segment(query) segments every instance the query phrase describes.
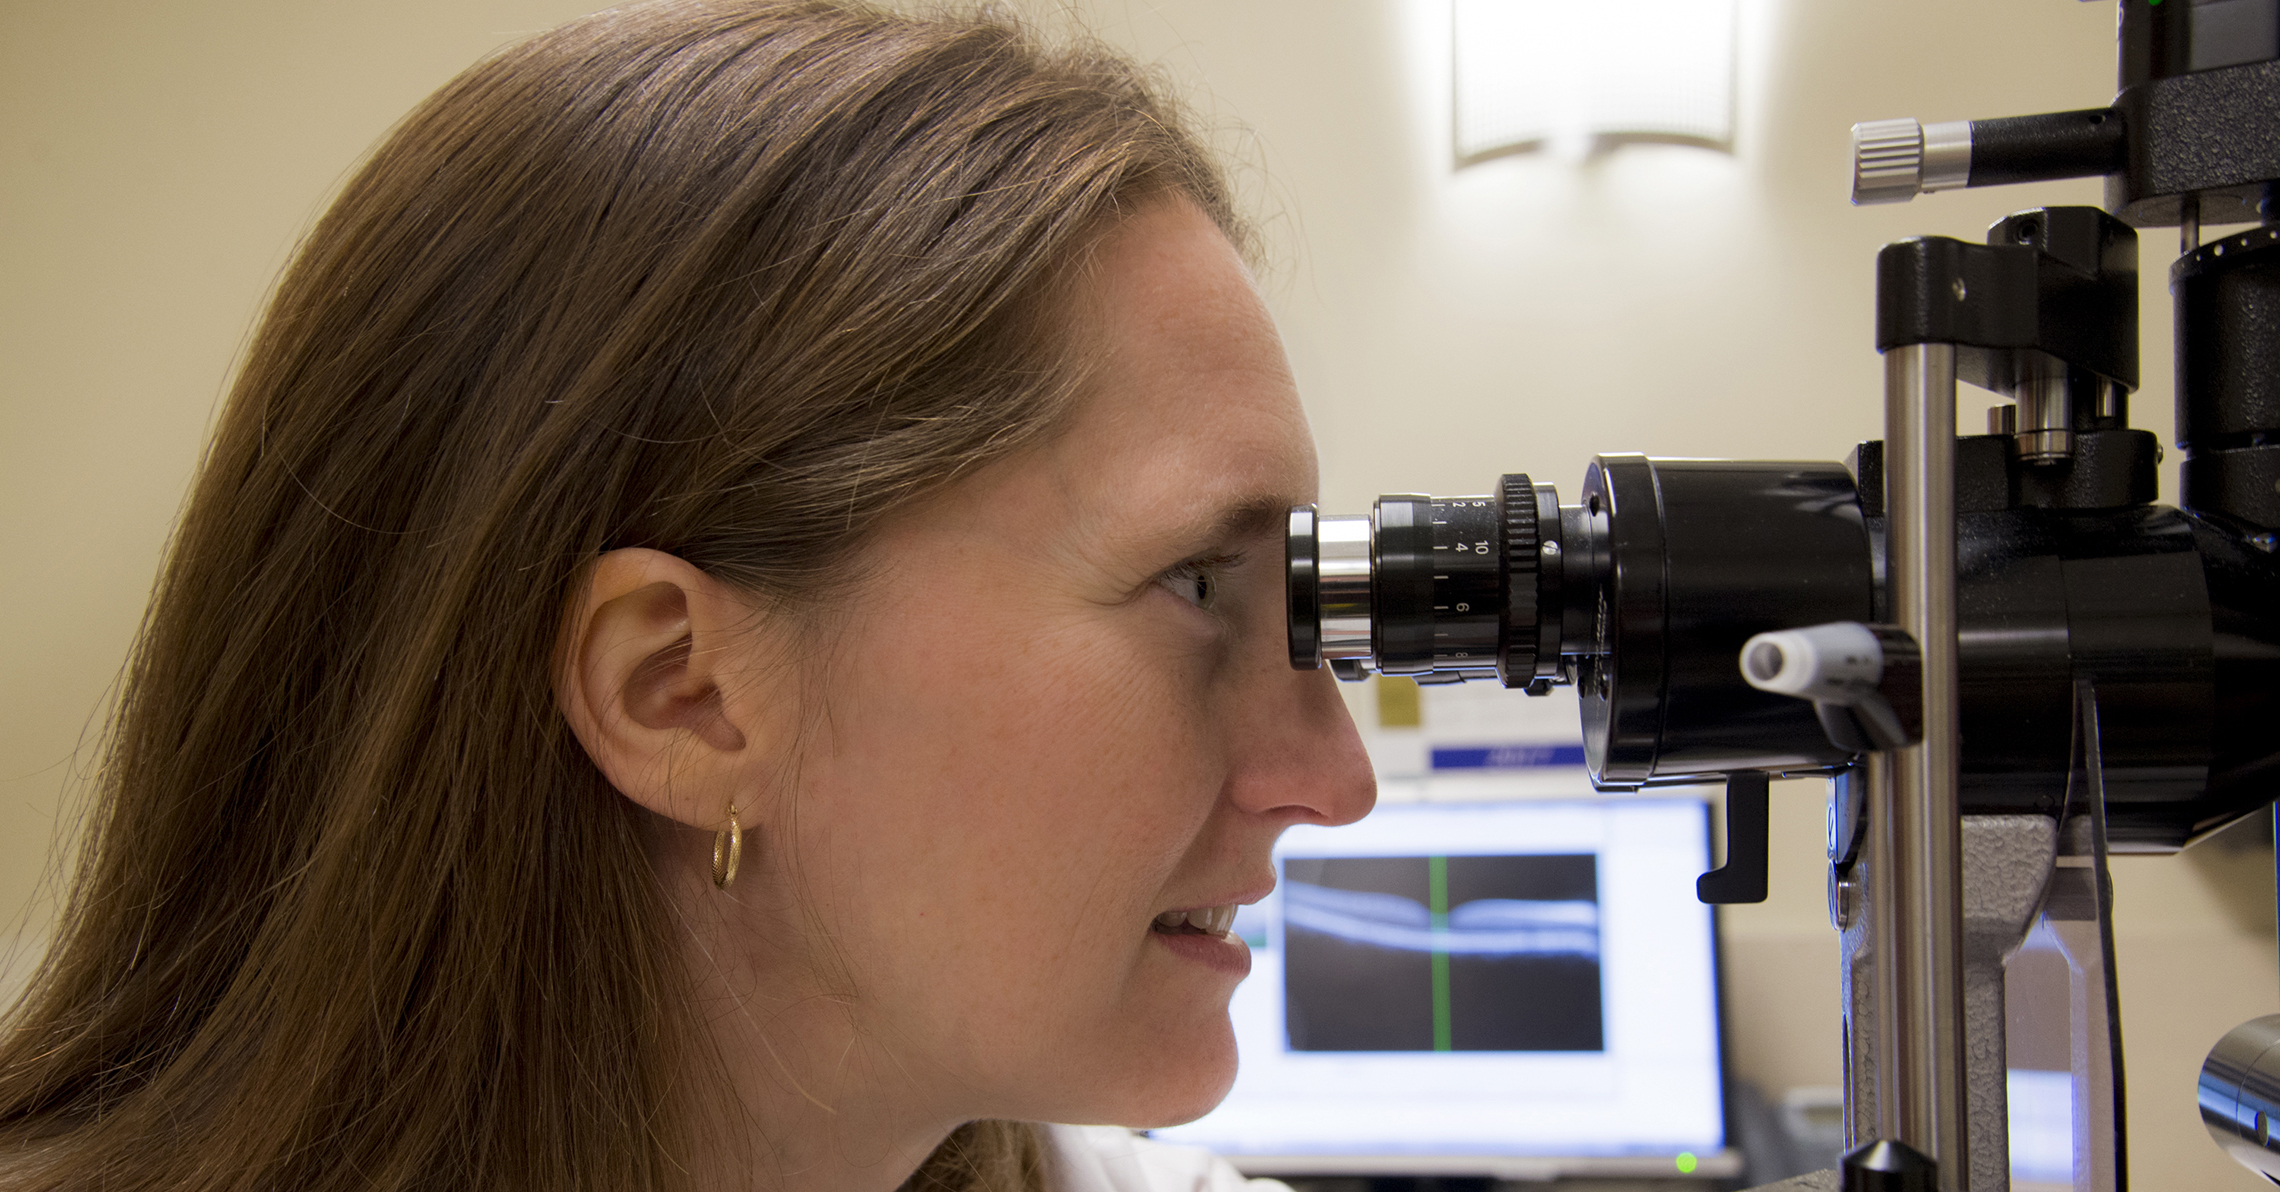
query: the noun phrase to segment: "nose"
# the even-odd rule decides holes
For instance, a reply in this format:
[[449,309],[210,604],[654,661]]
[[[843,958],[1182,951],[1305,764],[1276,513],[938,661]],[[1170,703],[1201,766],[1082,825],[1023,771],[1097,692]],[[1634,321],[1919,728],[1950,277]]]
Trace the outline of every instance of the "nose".
[[1375,775],[1354,724],[1328,670],[1296,671],[1286,665],[1259,674],[1264,691],[1255,692],[1235,746],[1235,762],[1227,793],[1236,806],[1247,812],[1287,822],[1333,826],[1356,822],[1373,808],[1376,797]]

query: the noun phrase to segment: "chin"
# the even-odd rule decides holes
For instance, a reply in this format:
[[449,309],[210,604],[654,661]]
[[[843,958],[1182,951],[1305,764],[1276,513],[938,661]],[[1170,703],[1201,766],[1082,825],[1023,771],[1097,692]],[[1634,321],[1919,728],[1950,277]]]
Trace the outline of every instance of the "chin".
[[1237,1054],[1231,1026],[1222,1016],[1210,1041],[1190,1046],[1175,1056],[1156,1052],[1130,1069],[1134,1078],[1126,1089],[1121,1110],[1105,1121],[1134,1129],[1151,1129],[1184,1124],[1206,1115],[1225,1098],[1237,1074]]
[[1175,1108],[1168,1108],[1162,1111],[1139,1115],[1133,1120],[1112,1123],[1134,1129],[1157,1129],[1187,1124],[1203,1117],[1222,1101],[1232,1083],[1231,1079],[1207,1097],[1199,1098]]

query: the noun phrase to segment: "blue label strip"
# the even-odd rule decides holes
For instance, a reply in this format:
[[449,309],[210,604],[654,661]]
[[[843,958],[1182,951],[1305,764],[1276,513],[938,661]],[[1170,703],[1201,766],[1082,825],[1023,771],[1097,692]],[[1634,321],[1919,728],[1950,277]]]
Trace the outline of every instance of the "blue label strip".
[[1436,747],[1431,750],[1431,770],[1501,769],[1525,769],[1555,767],[1579,767],[1585,764],[1585,752],[1582,744],[1566,745],[1514,744],[1508,745],[1457,747]]

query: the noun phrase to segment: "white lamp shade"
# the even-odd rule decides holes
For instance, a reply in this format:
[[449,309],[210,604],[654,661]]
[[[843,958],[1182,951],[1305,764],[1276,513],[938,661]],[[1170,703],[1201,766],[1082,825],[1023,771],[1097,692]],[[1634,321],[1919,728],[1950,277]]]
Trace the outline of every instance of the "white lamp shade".
[[1461,162],[1543,142],[1610,137],[1670,139],[1726,148],[1732,138],[1735,55],[1735,0],[1454,0],[1455,151]]

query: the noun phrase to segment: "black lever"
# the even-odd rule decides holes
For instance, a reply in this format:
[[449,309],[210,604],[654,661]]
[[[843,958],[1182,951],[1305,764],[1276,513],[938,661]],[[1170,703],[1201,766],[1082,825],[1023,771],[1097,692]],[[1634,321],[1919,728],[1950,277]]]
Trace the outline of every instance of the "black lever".
[[1697,878],[1697,898],[1705,904],[1761,903],[1767,898],[1769,835],[1769,776],[1761,771],[1736,771],[1727,776],[1725,808],[1726,864]]

